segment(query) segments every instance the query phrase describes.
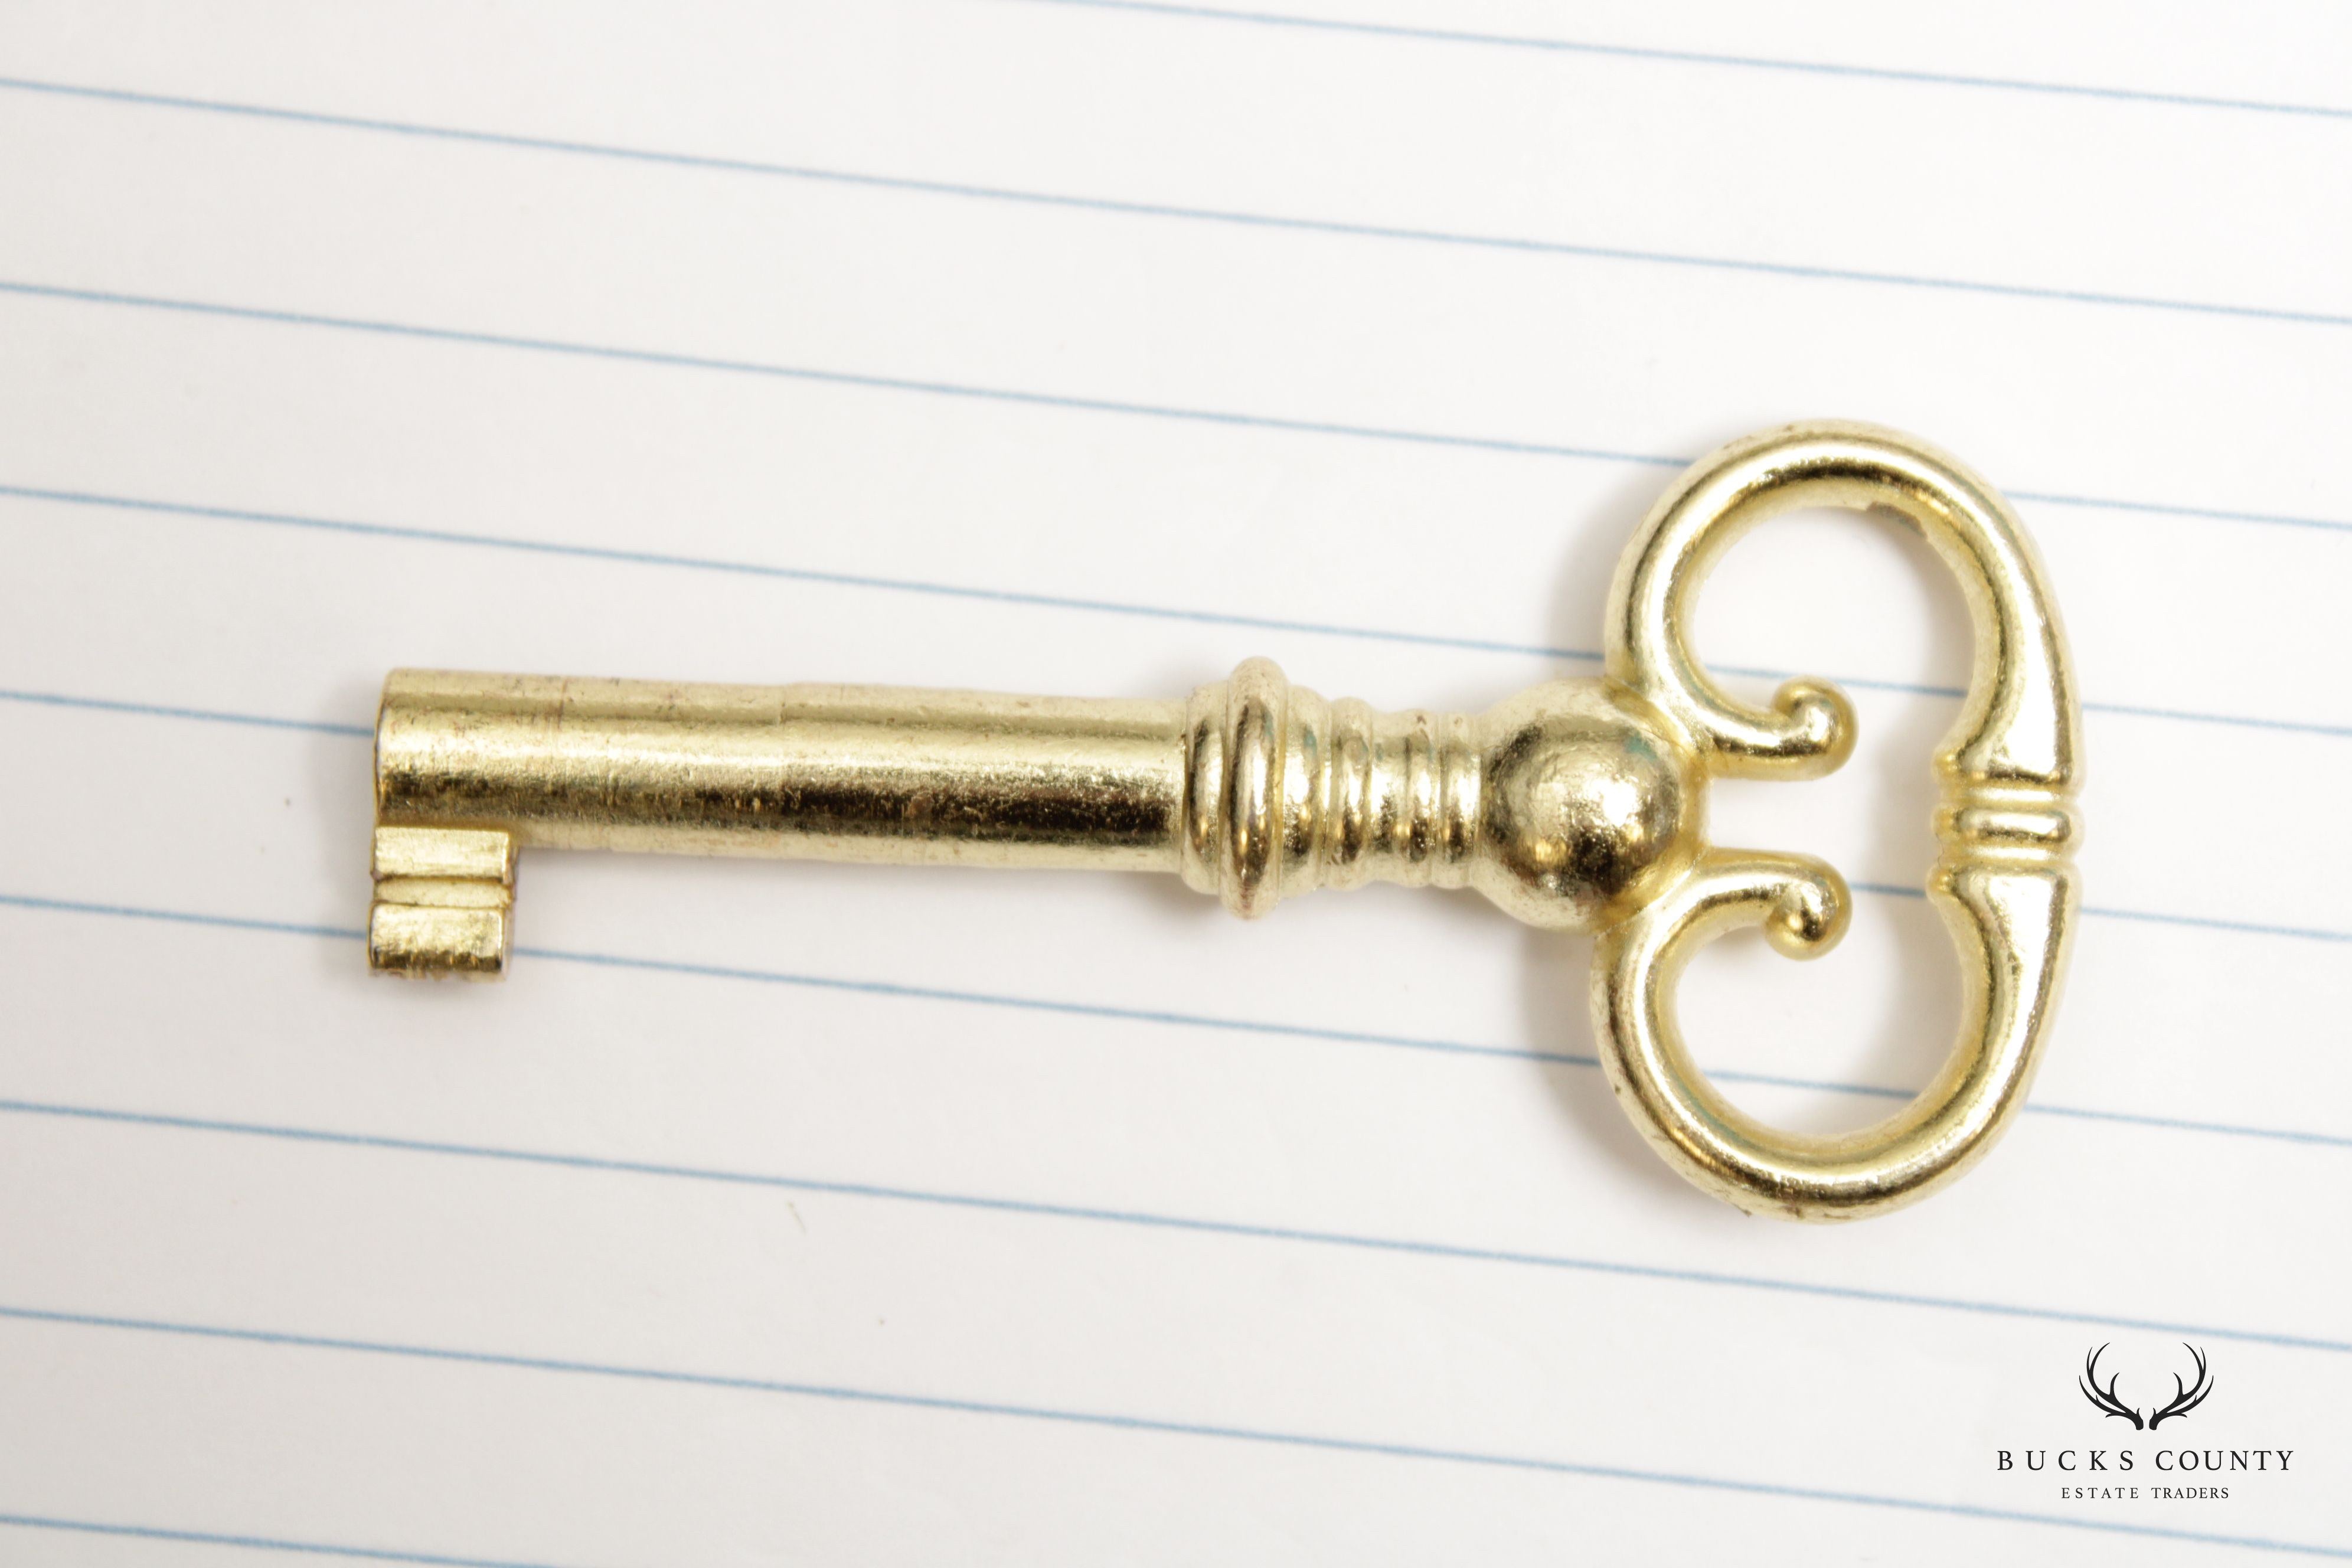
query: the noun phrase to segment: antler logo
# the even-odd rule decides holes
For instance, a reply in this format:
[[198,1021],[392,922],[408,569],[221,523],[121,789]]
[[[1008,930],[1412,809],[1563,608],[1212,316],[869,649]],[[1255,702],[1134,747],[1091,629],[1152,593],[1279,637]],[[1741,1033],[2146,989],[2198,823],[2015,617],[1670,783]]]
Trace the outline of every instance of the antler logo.
[[2117,1389],[2120,1374],[2111,1374],[2104,1387],[2099,1384],[2097,1374],[2098,1360],[2109,1346],[2104,1344],[2089,1353],[2079,1386],[2088,1401],[2107,1415],[2129,1420],[2135,1429],[2153,1430],[2165,1419],[2188,1414],[2204,1401],[2213,1387],[2205,1355],[2196,1348],[2183,1343],[2195,1363],[2196,1377],[2193,1384],[2186,1384],[2176,1374],[2176,1397],[2168,1404],[2149,1413],[2145,1419],[2137,1409],[2123,1402]]

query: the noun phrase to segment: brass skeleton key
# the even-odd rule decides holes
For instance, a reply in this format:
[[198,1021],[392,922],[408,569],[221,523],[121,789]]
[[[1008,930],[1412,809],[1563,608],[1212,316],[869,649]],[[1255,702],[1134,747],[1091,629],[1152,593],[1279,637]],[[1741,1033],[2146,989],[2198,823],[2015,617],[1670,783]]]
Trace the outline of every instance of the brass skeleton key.
[[[1753,1213],[1830,1220],[1874,1213],[1922,1196],[1982,1155],[2023,1101],[2055,1000],[2077,906],[2078,721],[2063,637],[2032,546],[2002,500],[1954,460],[1909,437],[1871,426],[1818,422],[1737,441],[1693,466],[1655,506],[1624,554],[1611,592],[1603,676],[1538,685],[1476,716],[1381,711],[1290,687],[1271,662],[1255,659],[1183,700],[1095,700],[816,685],[745,687],[400,671],[387,679],[378,724],[370,966],[384,973],[498,977],[508,963],[515,856],[523,847],[752,855],[853,861],[1169,871],[1248,917],[1297,893],[1380,880],[1475,890],[1536,927],[1597,934],[1591,999],[1596,1037],[1614,1090],[1654,1147],[1700,1187]],[[1704,835],[1710,777],[1818,778],[1851,753],[1854,718],[1834,686],[1792,679],[1765,710],[1728,696],[1694,658],[1685,636],[1700,580],[1746,527],[1805,506],[1887,509],[1919,530],[1960,579],[1975,626],[1975,675],[1958,720],[1936,755],[1940,854],[1926,885],[1957,946],[1967,981],[1961,1037],[1945,1068],[1910,1104],[1874,1128],[1834,1137],[1781,1132],[1733,1108],[1693,1066],[1674,1020],[1675,979],[1696,947],[1731,926],[1757,924],[1790,956],[1824,952],[1845,928],[1850,894],[1836,870],[1808,856],[1713,848]]]

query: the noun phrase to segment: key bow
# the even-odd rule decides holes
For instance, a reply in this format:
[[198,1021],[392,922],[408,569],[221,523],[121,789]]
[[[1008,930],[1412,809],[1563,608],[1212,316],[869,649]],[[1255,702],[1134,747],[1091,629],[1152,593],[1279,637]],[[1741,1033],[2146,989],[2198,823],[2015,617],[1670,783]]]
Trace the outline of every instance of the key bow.
[[1975,670],[1958,718],[1934,756],[1941,795],[1935,824],[1941,851],[1925,888],[1949,931],[1965,973],[1960,1037],[1937,1076],[1905,1108],[1872,1128],[1828,1137],[1775,1130],[1731,1106],[1693,1064],[1676,1026],[1673,993],[1682,969],[1699,945],[1728,928],[1760,923],[1778,950],[1801,958],[1828,951],[1845,927],[1850,894],[1835,870],[1807,856],[1707,848],[1680,882],[1600,936],[1591,981],[1595,1030],[1612,1084],[1648,1141],[1691,1182],[1749,1212],[1828,1221],[1879,1212],[1922,1197],[1980,1159],[2023,1103],[2057,995],[2080,894],[2072,852],[2078,835],[2079,721],[2063,633],[2031,542],[1998,493],[1951,458],[1907,435],[1861,424],[1821,422],[1790,426],[1734,442],[1695,465],[1655,506],[1622,558],[1612,594],[1605,670],[1675,720],[1710,774],[1806,779],[1831,773],[1851,753],[1854,721],[1844,697],[1826,683],[1790,680],[1763,710],[1727,695],[1691,653],[1686,634],[1700,582],[1748,527],[1798,507],[1885,509],[1917,529],[1959,579],[1975,632]]

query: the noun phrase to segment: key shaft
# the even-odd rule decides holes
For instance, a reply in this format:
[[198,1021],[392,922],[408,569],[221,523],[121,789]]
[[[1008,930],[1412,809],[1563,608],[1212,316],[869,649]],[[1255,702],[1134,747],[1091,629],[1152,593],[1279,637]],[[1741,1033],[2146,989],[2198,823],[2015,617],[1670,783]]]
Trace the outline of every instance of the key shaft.
[[496,977],[508,962],[515,852],[526,847],[758,856],[842,861],[1170,872],[1247,916],[1306,889],[1382,881],[1479,889],[1518,917],[1552,929],[1597,930],[1685,868],[1698,848],[1704,773],[1662,712],[1612,681],[1553,681],[1477,717],[1375,710],[1292,687],[1270,661],[1255,660],[1182,700],[1080,700],[852,686],[725,686],[403,670],[387,679],[376,731],[377,894],[371,920],[370,962],[381,971]]

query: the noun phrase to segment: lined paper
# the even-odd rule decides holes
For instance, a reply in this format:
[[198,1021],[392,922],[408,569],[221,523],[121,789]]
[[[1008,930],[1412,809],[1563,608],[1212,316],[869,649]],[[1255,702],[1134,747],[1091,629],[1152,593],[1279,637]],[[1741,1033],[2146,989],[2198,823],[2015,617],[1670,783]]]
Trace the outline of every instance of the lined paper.
[[[493,1564],[1680,1561],[1731,1541],[1756,1562],[2159,1562],[2352,1553],[2352,1325],[2347,654],[2352,486],[2336,459],[2352,407],[2352,35],[2309,0],[2189,17],[1978,7],[1964,29],[1874,9],[1290,0],[1283,12],[1112,0],[924,0],[777,6],[20,5],[0,24],[0,1563],[147,1564],[300,1558]],[[1898,425],[1958,452],[2011,495],[2047,559],[2086,700],[2086,914],[2058,1028],[2026,1116],[1969,1179],[1914,1210],[1830,1231],[1751,1221],[1684,1186],[1622,1120],[1593,1060],[1582,942],[1526,931],[1472,899],[1376,887],[1240,923],[1166,879],[533,855],[523,868],[514,972],[499,987],[400,986],[362,972],[373,693],[394,666],[1171,697],[1265,653],[1302,684],[1381,705],[1476,709],[1550,674],[1591,674],[1616,552],[1679,465],[1743,431],[1812,415]],[[1916,889],[1931,854],[1927,761],[1969,668],[1960,601],[1927,551],[1871,519],[1801,516],[1743,542],[1707,592],[1702,651],[1755,690],[1797,670],[1843,681],[1864,721],[1855,762],[1822,784],[1719,787],[1717,838],[1827,856],[1858,888],[1855,931],[1816,965],[1728,938],[1693,966],[1682,1008],[1696,1052],[1739,1103],[1795,1126],[1863,1126],[1928,1078],[1959,1005],[1948,946]],[[2075,1382],[2093,1347],[2144,1405],[2201,1348],[2216,1393],[2154,1434],[2098,1416]],[[2217,1497],[2157,1497],[2158,1447],[2293,1453]],[[2140,1497],[2068,1497],[2086,1479],[1997,1457],[2136,1447]]]

